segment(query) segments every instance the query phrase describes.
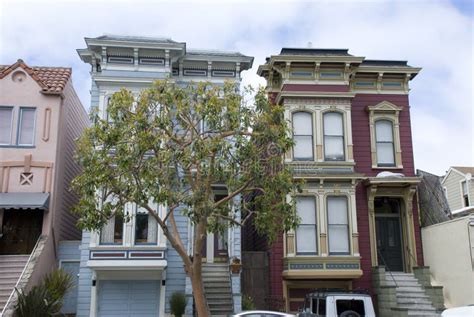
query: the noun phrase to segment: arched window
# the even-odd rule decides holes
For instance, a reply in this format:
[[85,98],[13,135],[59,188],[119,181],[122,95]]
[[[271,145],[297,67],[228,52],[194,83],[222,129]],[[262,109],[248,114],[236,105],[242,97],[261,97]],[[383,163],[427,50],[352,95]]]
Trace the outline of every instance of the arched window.
[[323,115],[324,127],[324,157],[326,161],[342,161],[345,159],[344,150],[344,138],[343,115],[338,112],[328,112]]
[[375,130],[377,161],[377,165],[382,167],[387,166],[395,166],[394,146],[393,127],[393,123],[388,120],[379,120],[375,122]]
[[293,139],[295,143],[293,150],[293,156],[295,160],[313,160],[313,138],[312,115],[307,112],[295,112],[292,117],[293,129]]

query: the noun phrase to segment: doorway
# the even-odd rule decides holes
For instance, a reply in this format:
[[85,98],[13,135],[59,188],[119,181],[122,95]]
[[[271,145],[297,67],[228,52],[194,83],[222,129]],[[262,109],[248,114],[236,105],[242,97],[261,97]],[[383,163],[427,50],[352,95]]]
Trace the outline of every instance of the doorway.
[[24,210],[16,209],[5,209],[3,215],[3,220],[0,241],[0,254],[4,255],[25,254],[30,254],[42,232],[43,210],[35,209],[28,209]]
[[379,265],[385,265],[386,269],[392,271],[404,271],[403,246],[400,215],[401,215],[400,199],[385,197],[378,197],[374,199],[376,231],[377,255]]

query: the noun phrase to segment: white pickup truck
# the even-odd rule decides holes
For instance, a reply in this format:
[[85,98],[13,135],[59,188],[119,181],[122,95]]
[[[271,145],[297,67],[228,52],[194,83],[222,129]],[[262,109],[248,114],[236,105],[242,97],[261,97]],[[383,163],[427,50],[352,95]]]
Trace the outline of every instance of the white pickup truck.
[[317,317],[321,316],[334,317],[375,317],[375,312],[370,295],[358,292],[333,291],[329,290],[319,290],[306,294],[304,306],[297,315],[299,317]]

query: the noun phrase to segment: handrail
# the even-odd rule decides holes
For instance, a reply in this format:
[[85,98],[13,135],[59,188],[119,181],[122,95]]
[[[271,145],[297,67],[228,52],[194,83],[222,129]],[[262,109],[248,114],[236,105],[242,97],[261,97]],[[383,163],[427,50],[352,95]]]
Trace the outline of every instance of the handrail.
[[32,251],[29,256],[29,257],[23,269],[21,274],[18,279],[11,293],[2,310],[0,313],[0,317],[4,315],[5,311],[9,305],[11,300],[17,289],[18,285],[22,279],[28,266],[31,261],[32,257],[36,251],[37,248],[40,242],[44,236],[40,236],[37,241]]
[[[413,259],[413,264],[416,264],[417,266],[417,261],[416,257],[412,254],[409,247],[407,246],[406,248],[408,253],[411,258],[412,261]],[[413,268],[413,265],[412,266]]]
[[382,254],[378,248],[377,251],[377,252],[380,257],[382,260],[384,264],[386,272],[387,270],[394,283],[397,288],[398,286],[398,284],[397,284],[395,279],[391,271],[387,265],[385,260]]

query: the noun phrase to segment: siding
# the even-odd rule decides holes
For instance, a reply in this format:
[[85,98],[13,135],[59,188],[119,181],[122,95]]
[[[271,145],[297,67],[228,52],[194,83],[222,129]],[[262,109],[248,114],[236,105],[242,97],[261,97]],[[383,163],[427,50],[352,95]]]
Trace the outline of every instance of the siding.
[[87,114],[73,88],[70,82],[64,92],[66,97],[61,120],[63,120],[61,135],[64,140],[61,145],[60,151],[61,151],[62,168],[61,175],[63,176],[61,213],[60,219],[59,240],[66,240],[79,239],[82,234],[76,225],[78,216],[72,214],[72,208],[78,201],[78,197],[70,188],[71,182],[80,172],[80,166],[74,161],[75,144],[75,140],[81,135],[84,128],[88,126],[89,122]]
[[[453,170],[451,171],[445,180],[443,185],[447,190],[447,198],[450,209],[453,211],[464,207],[463,202],[462,196],[461,181],[466,179],[461,175],[457,172]],[[472,195],[469,197],[472,199]],[[473,188],[472,184],[468,184],[472,186]]]
[[60,263],[62,268],[71,275],[74,280],[74,287],[66,294],[61,312],[70,314],[74,313],[75,314],[77,310],[78,279],[78,275],[80,267],[80,241],[60,241],[58,248],[58,255],[59,261],[65,261]]
[[[166,272],[166,289],[165,300],[166,302],[165,311],[170,313],[169,299],[174,292],[178,292],[185,293],[186,275],[184,270],[184,266],[182,260],[180,256],[168,242],[167,245],[168,248],[167,253],[167,264],[168,266]],[[182,215],[181,214],[181,209],[177,208],[175,212],[175,217],[179,233],[181,237],[184,246],[186,247],[188,242],[188,218]]]
[[354,159],[356,163],[355,171],[366,174],[368,176],[376,176],[382,169],[372,169],[371,155],[369,115],[365,108],[371,105],[375,105],[383,101],[387,101],[404,108],[399,114],[400,134],[400,142],[402,154],[402,161],[403,169],[398,169],[393,172],[401,172],[406,176],[415,176],[412,141],[411,126],[408,98],[408,95],[393,95],[357,94],[352,101],[351,109],[352,123],[353,145]]
[[83,231],[82,237],[82,241],[80,253],[80,263],[79,280],[78,287],[77,310],[77,317],[89,317],[90,313],[91,295],[92,275],[92,271],[87,266],[87,262],[89,259],[89,249],[90,239],[91,235],[90,232]]

